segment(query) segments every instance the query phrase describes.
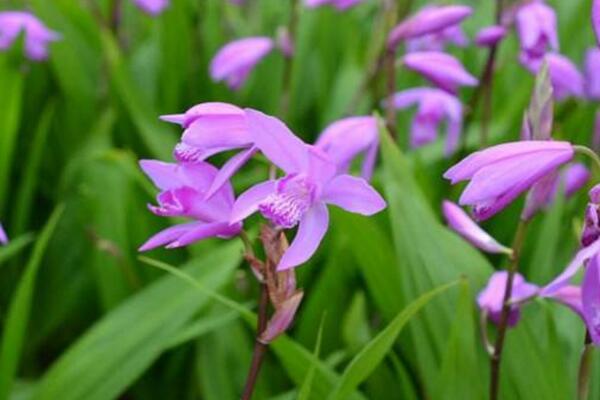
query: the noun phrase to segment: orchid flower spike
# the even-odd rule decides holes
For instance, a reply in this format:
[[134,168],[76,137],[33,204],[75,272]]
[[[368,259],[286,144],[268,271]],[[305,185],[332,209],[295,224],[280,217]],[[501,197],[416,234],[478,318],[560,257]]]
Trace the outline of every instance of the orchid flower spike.
[[[485,288],[478,294],[477,301],[480,310],[484,311],[493,323],[499,324],[502,312],[504,295],[508,273],[507,271],[500,271],[492,274]],[[509,301],[511,304],[507,321],[507,325],[511,327],[515,326],[520,318],[520,302],[524,301],[537,295],[539,289],[538,286],[528,283],[521,274],[516,273],[513,279],[512,294]]]
[[475,40],[475,45],[482,47],[489,47],[497,45],[506,35],[506,28],[500,25],[493,25],[481,29],[477,34]]
[[340,11],[344,11],[359,4],[365,0],[305,0],[304,3],[306,7],[310,8],[314,8],[326,5],[330,5],[334,7]]
[[206,192],[206,196],[210,197],[224,185],[252,156],[258,150],[253,145],[253,140],[248,131],[244,110],[227,103],[209,102],[199,104],[187,110],[184,114],[164,115],[159,118],[163,120],[181,125],[184,129],[181,141],[175,146],[174,157],[178,162],[187,163],[201,162],[214,155],[225,151],[240,150],[240,152],[232,157],[225,163],[212,183],[210,189]]
[[585,90],[587,98],[591,100],[600,101],[600,48],[595,47],[590,49],[586,52],[584,72],[585,80]]
[[338,166],[338,173],[346,173],[349,169],[350,165],[355,157],[364,152],[364,157],[362,167],[362,177],[367,180],[371,178],[376,160],[379,146],[379,135],[376,117],[370,116],[357,116],[342,119],[334,122],[327,127],[320,135],[315,145],[319,149],[326,153]]
[[446,6],[429,6],[422,9],[415,14],[409,17],[393,28],[388,37],[387,42],[388,49],[395,49],[401,41],[421,37],[430,34],[437,33],[452,26],[456,25],[472,14],[472,8],[464,5],[450,5]]
[[426,52],[415,52],[406,54],[402,59],[402,62],[405,67],[418,73],[440,88],[450,93],[455,94],[460,86],[477,86],[478,80],[467,71],[465,69],[459,60],[452,56],[442,52],[428,51]]
[[305,144],[297,137],[279,120],[251,109],[246,110],[249,129],[255,140],[256,145],[269,160],[284,171],[286,175],[280,179],[267,181],[254,186],[239,196],[233,207],[231,215],[231,223],[236,224],[257,211],[279,228],[290,229],[298,225],[298,230],[292,243],[280,260],[277,269],[284,270],[297,266],[305,262],[314,254],[327,230],[329,222],[328,204],[336,205],[348,211],[364,215],[372,215],[386,208],[386,202],[364,179],[337,173],[337,165],[319,148]]
[[42,61],[48,58],[48,48],[50,43],[59,40],[61,36],[56,32],[49,29],[35,16],[29,12],[17,11],[0,12],[0,51],[4,51],[11,47],[18,37],[21,32],[24,32],[24,51],[27,58],[33,61]]
[[592,11],[591,15],[592,19],[592,25],[595,33],[596,39],[598,46],[600,46],[600,0],[593,0]]
[[139,9],[152,16],[157,16],[163,12],[169,5],[169,0],[133,0],[134,3]]
[[274,41],[268,37],[249,37],[230,42],[221,48],[213,58],[210,65],[210,74],[213,81],[217,82],[225,80],[228,86],[233,90],[239,89],[245,81],[258,62],[271,52],[274,47]]
[[1,223],[0,224],[0,244],[6,245],[9,241],[8,237]]
[[493,237],[486,232],[473,221],[464,210],[454,203],[444,199],[442,207],[442,212],[450,228],[476,247],[488,253],[497,253],[512,254],[512,250],[496,241]]
[[395,109],[404,109],[413,105],[417,105],[418,109],[413,119],[410,133],[411,137],[410,143],[412,148],[418,148],[435,140],[442,122],[446,121],[446,139],[445,152],[447,156],[452,155],[457,149],[462,128],[463,116],[463,108],[459,99],[455,96],[439,89],[422,87],[423,88],[415,88],[396,93],[391,100]]
[[460,25],[452,25],[438,32],[426,35],[408,39],[406,41],[406,52],[429,51],[443,51],[448,43],[463,48],[469,45],[469,39],[465,34]]
[[168,248],[182,247],[209,237],[229,238],[238,234],[242,227],[241,223],[230,224],[229,219],[234,200],[233,189],[229,183],[223,185],[211,199],[205,199],[205,193],[210,187],[217,174],[217,169],[209,164],[202,162],[191,164],[175,164],[152,160],[143,160],[139,162],[143,171],[161,191],[157,197],[158,206],[149,205],[150,211],[157,215],[167,217],[183,217],[193,219],[193,222],[176,225],[166,229],[153,236],[140,247],[139,251],[146,251],[164,245]]
[[574,155],[574,148],[570,143],[559,141],[526,141],[508,143],[495,146],[473,153],[448,170],[443,176],[454,184],[461,181],[470,180],[459,201],[460,205],[471,205],[476,219],[481,220],[488,219],[503,209],[523,192],[555,169],[571,160]]
[[537,69],[541,66],[544,56],[548,50],[559,51],[559,45],[557,31],[557,23],[555,11],[541,0],[535,0],[522,5],[516,13],[516,25],[521,47],[521,52],[520,59],[521,63],[529,69]]

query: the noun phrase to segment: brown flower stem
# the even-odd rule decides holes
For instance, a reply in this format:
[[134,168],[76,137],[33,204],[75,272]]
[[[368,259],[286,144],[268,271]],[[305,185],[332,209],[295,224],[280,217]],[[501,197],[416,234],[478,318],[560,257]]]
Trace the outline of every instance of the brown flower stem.
[[586,331],[584,342],[584,347],[580,359],[579,369],[578,373],[577,392],[577,400],[587,400],[589,392],[589,382],[591,374],[592,361],[593,349],[592,341],[588,329]]
[[267,345],[261,342],[259,339],[260,334],[264,331],[267,325],[268,317],[268,301],[269,299],[267,287],[265,283],[261,281],[260,286],[258,313],[257,331],[251,364],[244,389],[241,399],[244,400],[250,400],[252,396],[259,372],[261,368],[263,360],[267,350]]
[[503,306],[498,327],[498,331],[491,360],[489,396],[490,400],[498,400],[500,378],[500,369],[507,326],[508,318],[511,306],[509,302],[512,292],[514,277],[518,269],[518,265],[521,251],[524,242],[527,225],[526,221],[520,219],[515,235],[512,248],[513,250],[508,270],[508,277],[506,283],[503,299]]
[[[295,54],[288,54],[290,55],[285,55],[282,88],[282,95],[280,105],[280,117],[285,120],[289,115],[291,100],[292,83],[294,62],[293,62]],[[296,39],[296,34],[299,18],[300,7],[298,0],[291,0],[290,18],[287,29],[288,38],[295,53]]]

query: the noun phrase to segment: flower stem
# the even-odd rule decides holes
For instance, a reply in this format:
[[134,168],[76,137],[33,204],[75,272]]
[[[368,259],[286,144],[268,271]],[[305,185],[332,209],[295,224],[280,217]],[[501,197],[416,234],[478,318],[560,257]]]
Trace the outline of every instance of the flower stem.
[[261,281],[260,286],[257,329],[255,342],[251,364],[244,389],[241,399],[244,400],[250,400],[252,396],[259,372],[268,346],[259,340],[260,335],[265,329],[267,325],[268,315],[268,293],[266,284]]
[[510,258],[510,262],[508,270],[508,276],[504,292],[502,313],[501,313],[496,341],[494,347],[494,352],[491,357],[490,382],[490,400],[498,400],[500,377],[500,369],[504,344],[506,333],[509,313],[511,307],[509,303],[512,293],[514,277],[518,269],[519,260],[525,237],[527,226],[527,221],[520,219],[515,235],[513,243],[513,253]]
[[593,346],[591,342],[591,338],[587,329],[584,342],[584,347],[580,359],[577,387],[577,400],[587,400],[589,391],[589,381],[591,373],[592,360],[593,350]]
[[575,151],[579,153],[587,156],[591,158],[595,164],[599,171],[600,171],[600,157],[591,149],[585,146],[578,145],[574,145],[573,147]]
[[300,9],[298,0],[291,0],[290,7],[291,7],[289,23],[287,29],[288,37],[293,49],[292,54],[285,55],[283,78],[282,95],[280,105],[280,117],[285,120],[288,116],[290,109],[293,72],[293,61],[295,56],[296,38],[296,34],[299,17],[299,11]]

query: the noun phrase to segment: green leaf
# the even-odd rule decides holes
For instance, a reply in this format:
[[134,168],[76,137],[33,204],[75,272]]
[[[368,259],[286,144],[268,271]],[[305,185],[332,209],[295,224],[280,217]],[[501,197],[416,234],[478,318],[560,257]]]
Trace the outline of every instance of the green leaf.
[[[314,378],[316,368],[316,364],[312,364],[309,369],[303,382],[298,393],[297,400],[309,400],[310,398],[312,385]],[[313,352],[314,358],[319,358],[320,349],[324,323],[325,317],[325,313],[321,319],[317,336],[315,347]]]
[[17,254],[22,250],[34,240],[34,235],[29,233],[28,233],[11,240],[8,244],[4,246],[0,246],[0,265],[4,264],[8,260],[12,257]]
[[166,345],[167,348],[171,348],[176,347],[188,341],[197,339],[203,335],[212,331],[217,330],[229,324],[240,316],[237,311],[231,311],[225,314],[220,314],[203,317],[198,320],[191,323],[169,341]]
[[8,311],[2,335],[0,358],[0,400],[8,399],[18,368],[25,339],[27,326],[31,309],[31,305],[34,293],[36,278],[45,250],[63,211],[63,206],[58,206],[52,214],[37,241],[25,270],[13,296]]
[[[56,361],[42,379],[33,399],[92,400],[113,399],[119,395],[157,359],[174,337],[192,318],[197,311],[208,304],[209,297],[182,283],[178,277],[169,275],[158,280],[130,298],[108,314],[93,326]],[[184,270],[204,285],[213,288],[218,288],[228,282],[239,263],[241,255],[240,247],[234,242],[220,247],[187,264]]]
[[346,399],[349,394],[358,387],[383,360],[392,347],[402,329],[417,312],[434,298],[457,284],[458,280],[439,287],[426,293],[410,304],[395,317],[386,328],[367,344],[359,354],[353,359],[345,370],[337,386],[330,396],[329,400],[341,400]]

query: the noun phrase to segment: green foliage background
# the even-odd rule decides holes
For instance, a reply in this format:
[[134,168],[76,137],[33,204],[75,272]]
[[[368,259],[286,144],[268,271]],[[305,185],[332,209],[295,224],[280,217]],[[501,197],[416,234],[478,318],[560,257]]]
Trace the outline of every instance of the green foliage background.
[[[234,399],[239,396],[249,364],[253,338],[253,315],[257,286],[242,258],[241,243],[211,240],[180,250],[156,250],[149,257],[177,266],[196,281],[195,285],[139,260],[136,248],[151,234],[171,223],[149,213],[145,207],[155,192],[136,166],[138,158],[168,159],[179,132],[174,127],[158,121],[158,115],[180,112],[201,101],[227,101],[277,115],[282,87],[283,58],[275,53],[262,61],[238,94],[210,81],[206,67],[218,48],[231,39],[252,35],[275,35],[278,26],[288,23],[289,0],[249,0],[242,9],[222,0],[171,0],[172,6],[157,19],[148,18],[125,0],[119,39],[99,24],[89,4],[93,2],[106,14],[108,0],[18,0],[2,2],[1,8],[29,8],[51,28],[62,33],[64,39],[52,45],[50,61],[36,64],[25,61],[18,48],[0,55],[0,218],[13,241],[0,249],[0,399],[90,400],[123,399]],[[456,198],[459,188],[451,188],[440,176],[453,161],[443,157],[441,142],[417,151],[406,151],[410,113],[399,114],[399,146],[385,138],[374,182],[389,202],[388,210],[371,219],[334,211],[330,230],[314,259],[297,271],[306,295],[292,330],[272,345],[257,388],[255,399],[483,399],[486,395],[489,366],[479,336],[474,297],[492,271],[504,265],[502,257],[485,257],[443,226],[438,212],[443,198]],[[377,19],[380,0],[365,0],[365,4],[342,14],[326,8],[301,11],[293,74],[291,112],[287,122],[304,139],[311,142],[328,123],[342,116],[383,33]],[[505,399],[573,399],[576,371],[584,330],[578,318],[556,304],[539,301],[527,306],[520,326],[508,332],[501,390]],[[526,242],[522,270],[534,283],[543,284],[563,268],[575,249],[585,197],[584,191],[577,198],[558,202],[534,220]],[[534,78],[518,65],[514,32],[501,46],[494,97],[493,142],[516,140]],[[550,1],[558,13],[562,52],[581,65],[586,48],[593,44],[589,16],[590,1]],[[571,101],[557,106],[554,137],[589,144],[596,104]],[[517,203],[485,225],[501,242],[510,243],[521,206]],[[464,26],[470,36],[493,21],[493,1],[464,1],[476,10]],[[473,47],[451,50],[478,76],[487,52]],[[256,161],[234,180],[238,191],[266,176],[266,166]],[[363,94],[361,114],[369,114],[383,92],[379,86]],[[478,143],[478,115],[464,134],[470,150]],[[398,89],[423,83],[414,74],[400,72]],[[600,363],[593,372],[591,398],[600,398]],[[427,2],[397,0],[414,10]],[[459,278],[460,282],[435,293],[430,291]],[[472,92],[466,89],[460,96],[467,100]]]

